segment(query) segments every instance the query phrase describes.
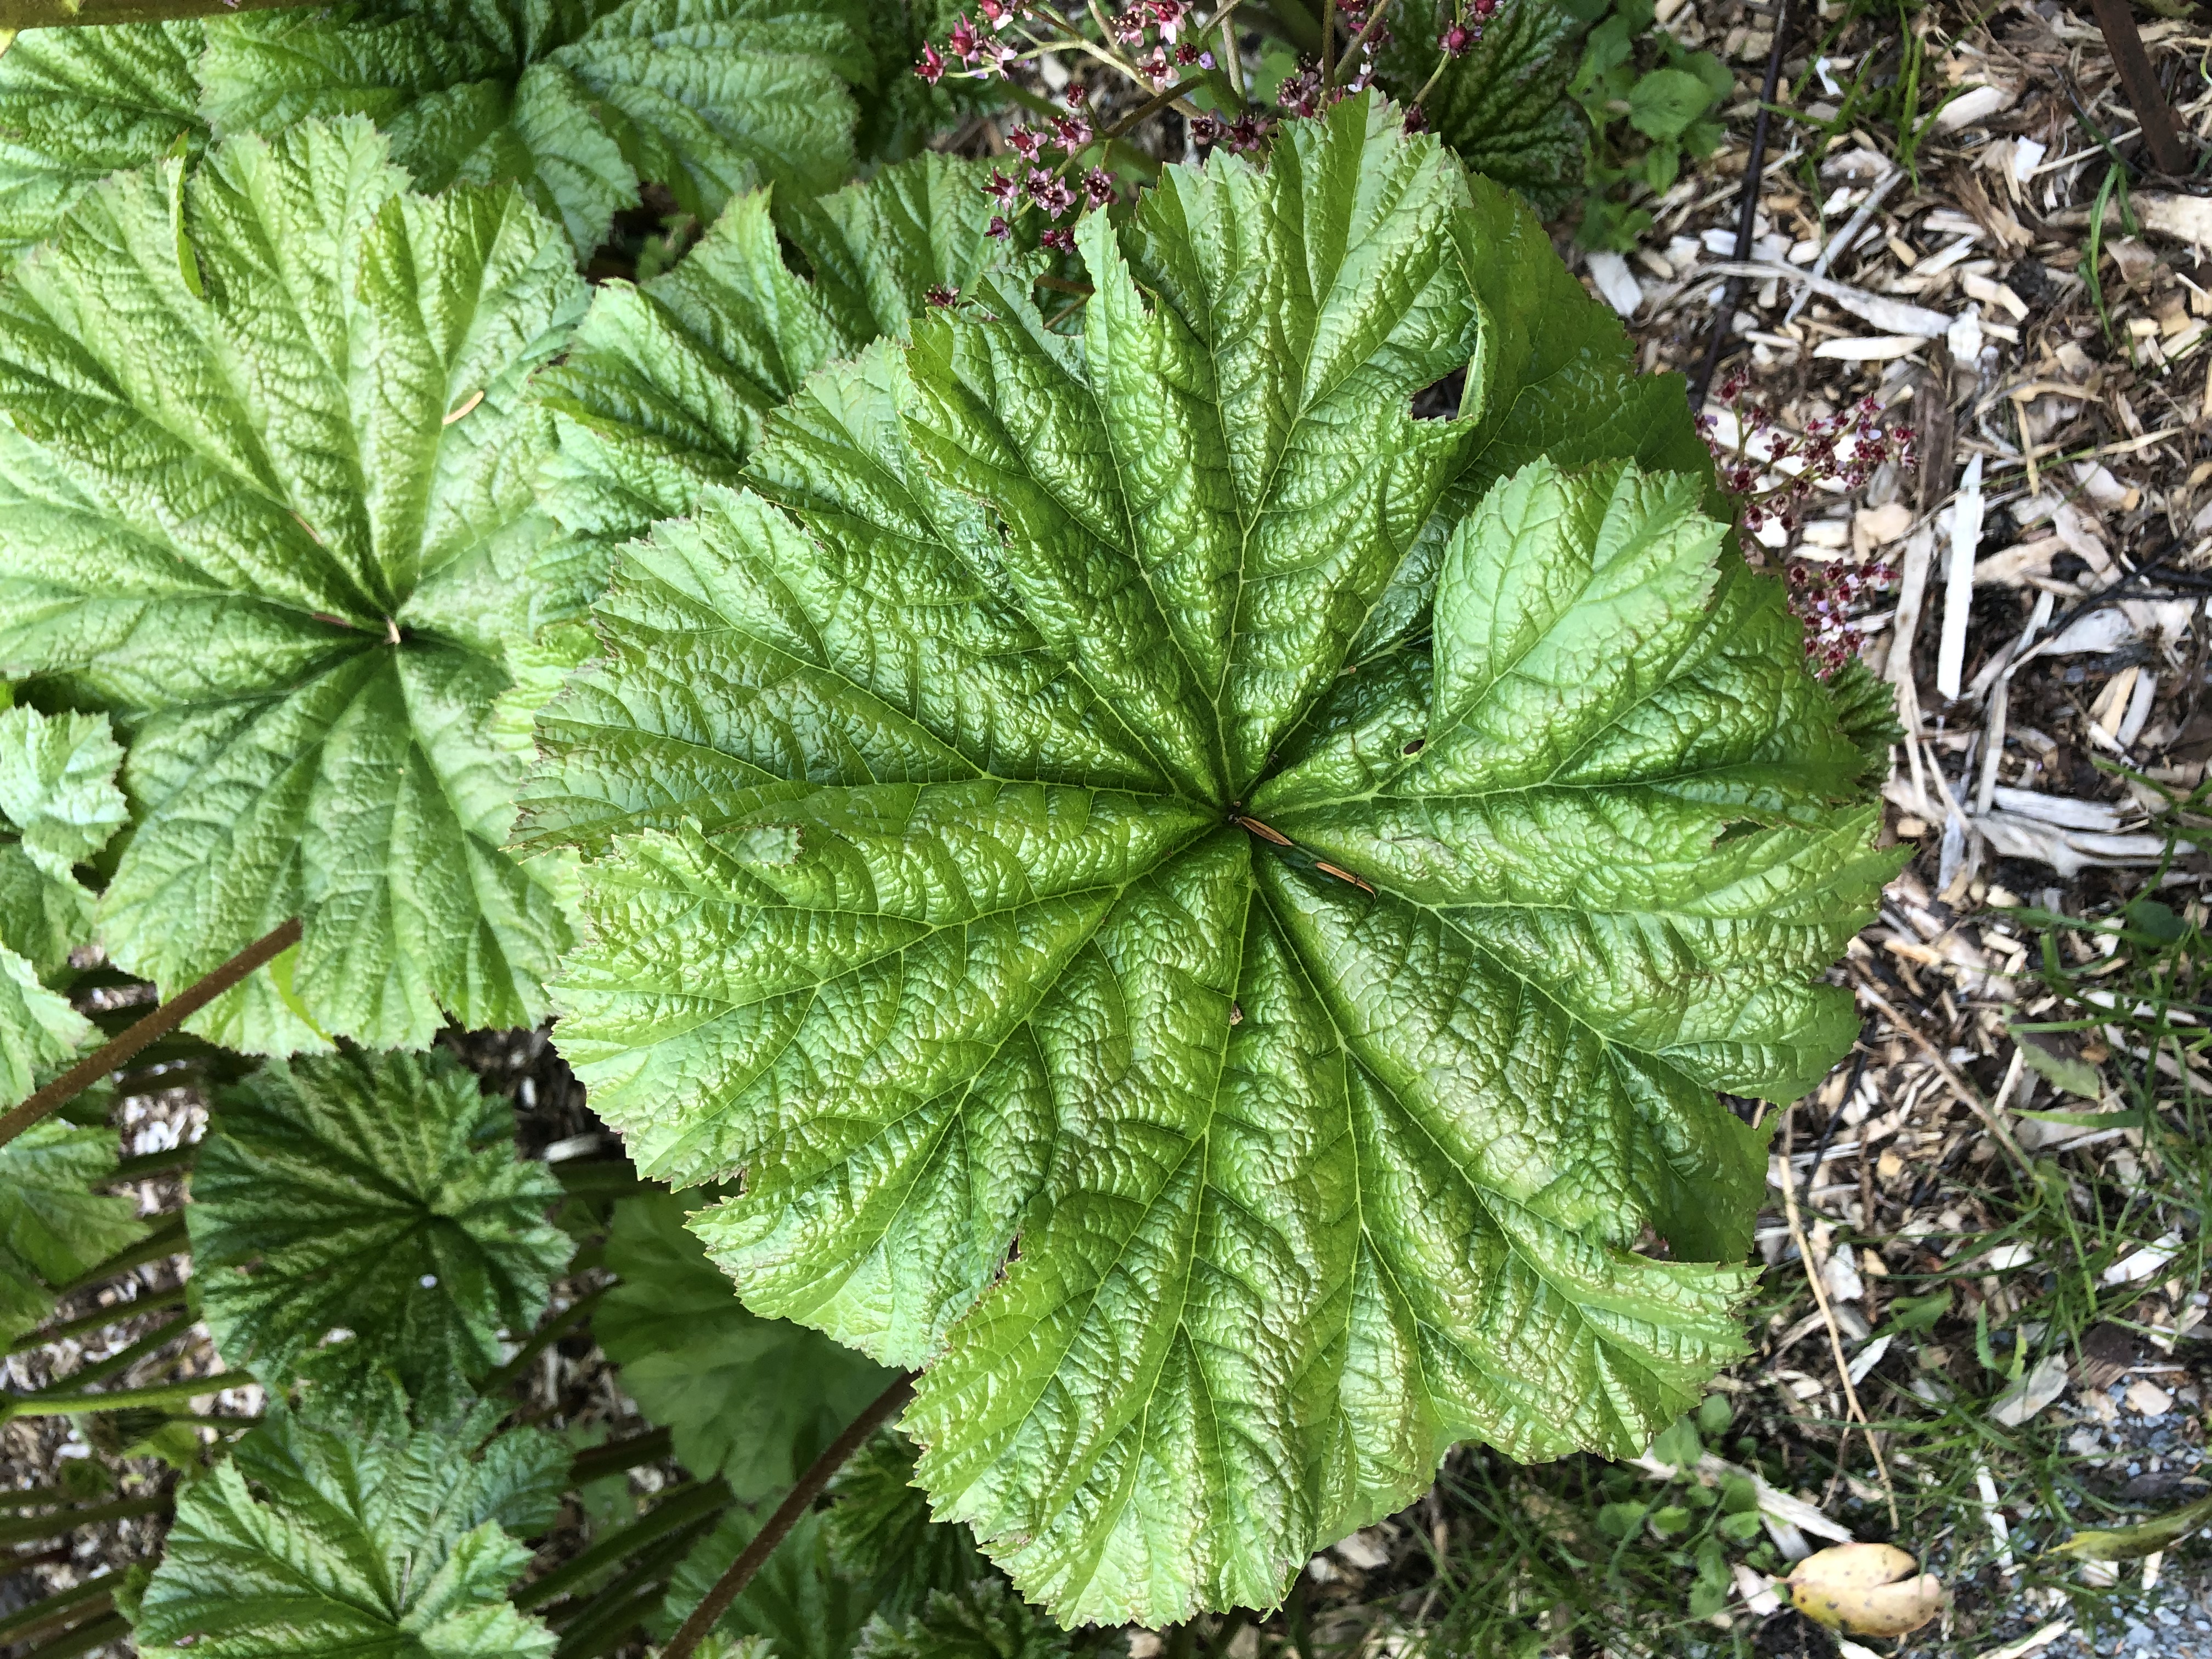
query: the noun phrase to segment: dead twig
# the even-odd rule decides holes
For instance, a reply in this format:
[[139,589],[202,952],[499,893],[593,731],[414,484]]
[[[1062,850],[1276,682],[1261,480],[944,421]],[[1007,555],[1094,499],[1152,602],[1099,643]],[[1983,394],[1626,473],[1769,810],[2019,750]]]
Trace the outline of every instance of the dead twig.
[[[1739,264],[1750,261],[1754,245],[1754,228],[1760,192],[1771,112],[1778,91],[1789,15],[1787,0],[1773,0],[1773,33],[1740,203],[1735,258]],[[1702,411],[1711,385],[1732,331],[1734,316],[1744,278],[1730,276],[1719,296],[1705,354],[1687,389],[1692,412]]]
[[[1833,1314],[1819,1267],[1815,1265],[1799,1214],[1795,1189],[1794,1106],[1784,1110],[1784,1125],[1783,1190],[1786,1223],[1829,1338],[1831,1350],[1850,1417],[1861,1427],[1872,1454],[1887,1505],[1893,1534],[1902,1530],[1891,1479],[1881,1444],[1866,1416],[1850,1374],[1840,1329]],[[1842,1446],[1838,1447],[1838,1465],[1840,1469]]]

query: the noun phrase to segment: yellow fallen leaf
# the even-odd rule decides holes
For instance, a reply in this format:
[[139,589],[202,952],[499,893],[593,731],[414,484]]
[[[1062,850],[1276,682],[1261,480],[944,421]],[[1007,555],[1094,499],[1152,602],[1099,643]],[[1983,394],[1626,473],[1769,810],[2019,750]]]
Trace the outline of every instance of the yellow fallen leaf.
[[1794,1607],[1802,1614],[1827,1627],[1853,1634],[1887,1636],[1902,1635],[1928,1622],[1941,1611],[1946,1596],[1941,1582],[1932,1574],[1914,1575],[1917,1562],[1909,1553],[1889,1544],[1849,1544],[1822,1550],[1800,1562],[1786,1581]]

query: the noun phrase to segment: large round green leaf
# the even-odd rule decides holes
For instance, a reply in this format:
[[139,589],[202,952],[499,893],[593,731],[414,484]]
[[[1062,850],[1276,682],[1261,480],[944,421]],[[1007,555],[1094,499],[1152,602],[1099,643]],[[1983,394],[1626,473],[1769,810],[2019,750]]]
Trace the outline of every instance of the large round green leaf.
[[125,785],[137,824],[102,902],[109,954],[173,993],[295,914],[305,919],[298,952],[210,1006],[196,1026],[231,1046],[279,1053],[346,1034],[375,1044],[422,1045],[451,1015],[474,1027],[534,1023],[567,930],[550,887],[504,852],[520,763],[494,738],[489,716],[532,621],[525,574],[534,549],[555,533],[529,489],[544,419],[520,403],[523,379],[560,345],[584,298],[559,235],[512,189],[410,196],[374,131],[359,119],[223,143],[187,179],[176,161],[116,178],[82,200],[65,234],[18,259],[0,287],[0,672],[58,677],[70,698],[109,708],[131,742]]
[[[1724,552],[1700,473],[1650,472],[1627,459],[1522,459],[1439,527],[1435,518],[1530,384],[1570,388],[1574,361],[1484,298],[1480,261],[1531,256],[1447,155],[1355,102],[1285,131],[1265,168],[1231,158],[1170,171],[1126,226],[1091,216],[1079,234],[1095,287],[1079,340],[1053,333],[1012,281],[811,382],[728,489],[626,550],[595,615],[607,650],[544,714],[530,832],[585,848],[583,943],[560,988],[559,1042],[644,1170],[683,1183],[742,1177],[743,1191],[693,1221],[754,1310],[803,1321],[922,1377],[906,1421],[939,1519],[967,1520],[1023,1591],[1068,1622],[1172,1621],[1198,1607],[1271,1606],[1312,1551],[1412,1498],[1453,1441],[1479,1437],[1522,1457],[1640,1449],[1731,1353],[1764,1146],[1715,1091],[1793,1097],[1849,1043],[1849,998],[1811,981],[1868,912],[1893,858],[1871,850],[1867,750],[1806,663],[1780,589]],[[1369,627],[1425,538],[1435,556],[1407,595],[1432,629]],[[1460,418],[1415,419],[1413,397],[1473,361]]]

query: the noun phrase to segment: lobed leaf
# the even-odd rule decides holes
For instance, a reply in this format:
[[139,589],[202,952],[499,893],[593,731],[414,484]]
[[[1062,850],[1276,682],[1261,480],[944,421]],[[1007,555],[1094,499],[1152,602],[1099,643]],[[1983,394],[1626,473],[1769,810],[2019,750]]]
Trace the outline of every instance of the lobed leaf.
[[[92,1186],[112,1173],[117,1161],[114,1131],[47,1119],[0,1146],[0,1346],[36,1327],[53,1311],[56,1291],[143,1237],[148,1231],[131,1198],[96,1194]],[[76,1019],[67,1003],[50,993],[37,992]],[[11,976],[0,980],[0,998],[5,998],[16,983]],[[58,1058],[66,1058],[79,1039],[73,1036]],[[4,1013],[0,1013],[0,1034],[9,1030]]]
[[[929,153],[818,199],[764,189],[734,197],[698,245],[672,270],[641,284],[602,284],[564,359],[538,374],[531,395],[554,415],[560,447],[545,476],[547,510],[591,545],[597,563],[660,519],[689,514],[706,488],[738,483],[769,414],[787,403],[817,370],[881,337],[902,333],[934,288],[965,291],[998,250],[986,235],[993,209],[979,188],[988,167]],[[787,264],[786,242],[802,257],[811,276],[799,276]]]
[[210,30],[200,70],[204,112],[218,132],[279,132],[301,119],[367,113],[391,135],[393,158],[425,192],[454,183],[514,183],[568,231],[580,259],[605,241],[615,212],[636,204],[641,181],[665,185],[684,211],[710,220],[731,196],[769,180],[812,191],[831,189],[852,172],[855,107],[848,81],[873,82],[877,68],[864,46],[854,0],[356,0],[335,10],[252,12]]
[[298,951],[198,1015],[193,1029],[235,1048],[279,1053],[346,1036],[380,1044],[425,1044],[450,1015],[474,1027],[532,1024],[544,1009],[542,983],[568,936],[549,880],[504,851],[520,762],[495,740],[489,718],[532,619],[520,578],[554,526],[534,508],[527,478],[543,425],[518,398],[523,379],[560,345],[583,293],[553,232],[514,191],[455,191],[434,200],[409,195],[369,126],[356,120],[225,142],[186,177],[178,161],[116,178],[86,197],[58,240],[18,259],[0,289],[0,669],[57,680],[72,699],[112,711],[131,745],[124,782],[137,824],[102,902],[101,929],[112,957],[173,993],[294,914],[304,918]]
[[853,172],[858,110],[853,91],[902,74],[914,53],[856,0],[352,0],[335,6],[253,11],[223,19],[28,30],[0,60],[0,250],[26,246],[56,234],[102,177],[177,154],[198,157],[215,137],[280,136],[303,121],[365,114],[388,134],[393,158],[426,194],[459,184],[515,185],[566,231],[580,260],[605,241],[615,214],[638,206],[641,185],[659,185],[695,219],[711,220],[731,197],[771,181],[811,193],[833,189]]
[[[1488,301],[1468,252],[1540,264],[1520,214],[1358,100],[1284,131],[1266,170],[1232,157],[1170,170],[1123,226],[1092,216],[1079,234],[1096,289],[1078,339],[1048,331],[1018,283],[985,276],[962,307],[811,380],[747,460],[748,491],[715,489],[623,554],[594,616],[607,647],[544,714],[531,833],[581,850],[581,945],[560,987],[559,1042],[644,1171],[684,1184],[744,1179],[691,1224],[756,1313],[795,1319],[922,1377],[905,1420],[938,1520],[967,1522],[1019,1589],[1066,1623],[1178,1620],[1199,1607],[1272,1606],[1312,1551],[1410,1500],[1454,1441],[1479,1437],[1521,1457],[1639,1450],[1731,1353],[1765,1149],[1715,1091],[1791,1097],[1849,1042],[1848,999],[1810,981],[1869,908],[1894,856],[1870,853],[1863,711],[1813,678],[1778,586],[1743,568],[1700,508],[1710,474],[1650,470],[1617,453],[1514,461],[1507,401],[1541,386],[1559,423],[1627,374],[1595,331]],[[1472,362],[1463,416],[1418,421],[1412,397]],[[1394,585],[1413,597],[1370,652],[1370,630]],[[1472,469],[1495,469],[1462,511],[1452,504]]]
[[218,1659],[297,1659],[340,1653],[385,1659],[543,1659],[555,1650],[554,1633],[508,1604],[506,1590],[532,1559],[514,1534],[543,1531],[555,1516],[568,1459],[556,1437],[528,1427],[493,1435],[496,1413],[487,1407],[449,1429],[379,1439],[281,1413],[239,1440],[231,1455],[181,1491],[161,1559],[131,1617],[141,1650],[183,1646]]
[[[1589,125],[1569,91],[1579,62],[1583,25],[1558,0],[1516,0],[1484,24],[1474,43],[1455,60],[1443,62],[1437,39],[1452,20],[1451,8],[1415,2],[1378,54],[1377,82],[1399,100],[1418,100],[1427,126],[1451,147],[1469,170],[1515,191],[1546,218],[1555,217],[1571,204],[1582,185],[1590,142]],[[1425,10],[1438,13],[1434,23],[1422,15]]]
[[221,1096],[195,1165],[188,1215],[200,1304],[221,1352],[276,1392],[301,1379],[325,1413],[379,1412],[397,1393],[436,1420],[462,1408],[471,1381],[499,1364],[502,1331],[520,1339],[536,1320],[573,1244],[544,1218],[562,1188],[542,1164],[518,1162],[513,1155],[511,1109],[447,1053],[344,1055],[270,1065]]

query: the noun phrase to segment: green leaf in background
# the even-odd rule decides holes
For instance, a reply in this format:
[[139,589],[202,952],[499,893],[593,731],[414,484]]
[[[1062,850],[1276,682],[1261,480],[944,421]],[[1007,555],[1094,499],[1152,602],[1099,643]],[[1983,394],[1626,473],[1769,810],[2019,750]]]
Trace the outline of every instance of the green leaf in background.
[[495,1436],[497,1412],[487,1407],[453,1429],[383,1440],[279,1413],[238,1442],[231,1455],[182,1491],[158,1567],[131,1616],[140,1652],[181,1647],[211,1659],[318,1659],[340,1654],[380,1659],[543,1659],[555,1649],[555,1635],[508,1605],[506,1590],[532,1559],[515,1536],[542,1531],[554,1516],[569,1460],[555,1437],[526,1427]]
[[879,1614],[896,1620],[919,1608],[933,1592],[962,1589],[981,1577],[996,1576],[977,1548],[968,1528],[932,1521],[926,1497],[914,1480],[918,1454],[909,1440],[893,1429],[877,1435],[840,1469],[830,1490],[836,1501],[825,1513],[834,1559],[842,1571],[870,1580]]
[[1679,138],[1694,120],[1705,112],[1712,101],[1709,88],[1696,76],[1682,70],[1661,68],[1639,76],[1628,97],[1630,124],[1639,132],[1656,140]]
[[52,881],[74,882],[74,866],[95,856],[128,817],[125,800],[114,781],[124,757],[104,715],[65,713],[52,716],[21,707],[0,709],[0,817],[15,833],[14,847]]
[[[659,519],[689,514],[705,487],[737,483],[770,413],[789,401],[811,374],[878,337],[901,333],[935,288],[964,291],[1000,251],[986,234],[994,206],[980,188],[988,167],[931,154],[889,168],[817,201],[762,190],[736,198],[676,269],[639,285],[614,281],[599,287],[567,354],[533,380],[531,395],[555,416],[560,451],[545,474],[547,508],[593,546],[597,562]],[[786,244],[802,256],[812,276],[798,276],[787,264]]]
[[1795,1098],[1851,1040],[1849,995],[1813,981],[1866,915],[1899,854],[1873,852],[1863,753],[1805,659],[1780,586],[1722,553],[1702,475],[1527,464],[1443,537],[1433,639],[1346,676],[1354,641],[1477,437],[1481,417],[1414,419],[1411,398],[1487,349],[1460,243],[1480,230],[1459,165],[1359,99],[1284,129],[1265,171],[1231,156],[1172,169],[1121,225],[1092,214],[1077,234],[1095,288],[1077,338],[1048,331],[1019,282],[985,276],[967,304],[811,380],[748,461],[754,494],[719,490],[624,552],[594,616],[607,648],[544,715],[533,826],[591,849],[557,1042],[647,1175],[744,1188],[692,1222],[755,1312],[796,1319],[923,1377],[905,1420],[931,1499],[1064,1623],[1172,1622],[1200,1607],[1273,1606],[1312,1552],[1411,1499],[1452,1443],[1480,1438],[1519,1458],[1642,1449],[1732,1353],[1765,1146],[1714,1091]]
[[0,55],[0,252],[21,248],[53,234],[85,192],[112,172],[140,166],[167,154],[181,136],[196,155],[205,139],[194,68],[202,47],[204,25],[194,20],[160,24],[22,30]]
[[12,1106],[26,1099],[38,1085],[41,1073],[68,1062],[91,1036],[93,1029],[64,997],[41,982],[33,964],[15,951],[0,944],[0,1107]]
[[2103,1083],[2098,1067],[2074,1054],[2063,1053],[2029,1036],[2015,1035],[2015,1047],[2025,1066],[2062,1091],[2094,1101],[2103,1097]]
[[700,1480],[720,1474],[740,1501],[752,1501],[785,1488],[891,1380],[892,1373],[801,1325],[754,1316],[739,1303],[727,1277],[708,1262],[698,1240],[684,1229],[686,1206],[670,1195],[657,1194],[617,1203],[606,1248],[606,1266],[619,1277],[594,1316],[593,1329],[606,1356],[620,1367],[621,1384],[650,1421],[670,1428],[678,1459]]
[[94,1193],[92,1186],[113,1172],[117,1160],[117,1133],[104,1127],[78,1127],[51,1119],[33,1126],[0,1148],[0,1348],[43,1322],[54,1310],[54,1288],[65,1285],[146,1234],[131,1199]]
[[396,1388],[434,1419],[454,1411],[468,1398],[468,1381],[499,1364],[501,1332],[526,1336],[546,1302],[549,1281],[567,1263],[573,1243],[544,1218],[562,1189],[543,1164],[516,1160],[509,1103],[480,1092],[476,1077],[443,1050],[428,1054],[319,1057],[269,1066],[221,1096],[195,1165],[187,1212],[201,1305],[221,1352],[277,1392],[298,1376],[331,1419],[380,1409]]
[[0,289],[0,673],[55,677],[71,698],[112,711],[131,748],[124,781],[137,823],[103,900],[102,933],[113,959],[173,994],[295,914],[305,921],[298,951],[198,1016],[192,1028],[233,1048],[280,1053],[345,1034],[376,1045],[424,1045],[450,1016],[477,1028],[533,1024],[567,930],[548,882],[505,852],[518,763],[494,741],[489,717],[531,618],[524,577],[534,547],[554,534],[528,486],[544,418],[519,404],[521,380],[559,346],[584,299],[564,244],[512,190],[410,196],[373,128],[358,119],[222,143],[181,186],[181,223],[205,296],[180,268],[171,200],[179,161],[118,177],[82,199],[59,239],[19,258]]
[[662,185],[695,217],[711,220],[732,195],[769,180],[811,192],[832,189],[852,172],[855,105],[848,82],[874,82],[878,70],[862,42],[859,0],[371,0],[334,9],[252,12],[210,29],[201,70],[205,112],[218,131],[279,132],[303,118],[367,113],[391,134],[393,156],[426,193],[453,183],[522,182],[532,199],[566,228],[579,258],[604,241],[615,211],[635,204],[641,181]]
[[[731,1642],[761,1639],[776,1659],[847,1659],[875,1607],[872,1586],[840,1569],[833,1558],[823,1516],[811,1511],[798,1520],[714,1628],[718,1636]],[[767,1519],[769,1505],[755,1510],[734,1505],[710,1534],[698,1542],[678,1566],[653,1630],[664,1641],[696,1607]]]
[[[1470,170],[1518,192],[1541,216],[1551,218],[1569,204],[1580,186],[1589,140],[1589,123],[1568,91],[1577,63],[1583,26],[1555,0],[1512,0],[1486,27],[1481,39],[1431,83],[1441,58],[1437,40],[1453,9],[1448,0],[1412,0],[1404,24],[1395,22],[1378,64],[1378,81],[1395,98],[1407,101],[1430,88],[1420,105],[1428,126],[1456,152]],[[1413,20],[1426,10],[1437,14],[1435,21],[1417,25]]]
[[933,1592],[921,1610],[896,1621],[878,1614],[864,1630],[854,1651],[856,1659],[1060,1659],[1078,1650],[1074,1640],[1041,1609],[1024,1604],[1000,1580],[980,1581],[958,1592]]
[[15,1104],[31,1093],[41,1072],[64,1065],[87,1042],[93,1030],[57,989],[74,948],[91,942],[94,898],[76,879],[74,866],[97,855],[128,815],[114,779],[124,756],[104,715],[65,713],[52,716],[22,707],[0,707],[0,1108]]

